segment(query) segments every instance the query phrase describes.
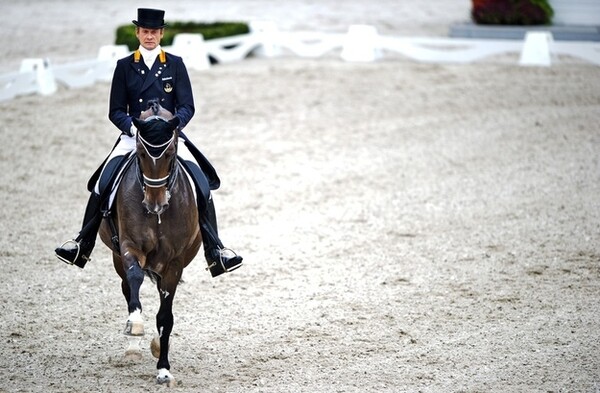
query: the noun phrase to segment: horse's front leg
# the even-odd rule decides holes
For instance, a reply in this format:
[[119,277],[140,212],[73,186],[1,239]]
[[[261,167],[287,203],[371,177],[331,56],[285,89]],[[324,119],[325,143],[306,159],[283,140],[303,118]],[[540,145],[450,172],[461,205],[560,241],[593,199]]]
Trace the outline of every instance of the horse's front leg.
[[[156,322],[158,334],[158,339],[160,351],[158,355],[157,370],[158,368],[157,383],[162,384],[166,384],[170,387],[175,386],[175,380],[173,376],[170,372],[170,366],[168,357],[170,336],[173,328],[174,320],[172,310],[173,302],[178,281],[181,276],[181,271],[169,271],[168,276],[161,279],[157,282],[157,286],[160,296],[160,307],[156,317]],[[158,346],[155,340],[154,346]]]
[[139,296],[141,286],[144,280],[144,273],[140,265],[140,259],[135,252],[122,247],[122,255],[123,273],[122,289],[128,303],[128,308],[129,316],[126,323],[124,334],[128,336],[133,336],[138,337],[144,335],[144,325],[142,315],[142,307]]
[[[122,292],[128,305],[129,315],[124,332],[127,336],[128,342],[128,346],[125,352],[125,358],[129,360],[141,360],[142,354],[140,344],[144,333],[143,322],[141,315],[141,304],[139,298],[139,289],[143,281],[143,274],[139,275],[139,265],[136,261],[133,265],[131,260],[126,261],[117,254],[113,254],[113,263],[116,271],[121,278],[121,286]],[[138,266],[131,269],[125,268],[126,263],[130,266]]]

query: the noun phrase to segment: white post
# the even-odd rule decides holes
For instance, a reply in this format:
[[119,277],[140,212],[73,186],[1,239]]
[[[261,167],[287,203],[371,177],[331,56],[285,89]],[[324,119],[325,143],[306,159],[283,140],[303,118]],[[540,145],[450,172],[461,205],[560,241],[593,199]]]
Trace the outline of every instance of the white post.
[[519,64],[523,66],[551,66],[551,47],[553,40],[552,33],[547,31],[528,31],[526,34],[520,58]]
[[170,51],[174,54],[182,57],[187,67],[196,70],[206,70],[210,68],[210,63],[206,46],[202,34],[181,33],[174,36],[173,44]]
[[109,60],[116,63],[116,61],[126,56],[131,53],[129,50],[127,45],[105,45],[100,47],[97,59],[101,61]]
[[50,95],[56,92],[57,88],[54,76],[48,59],[30,58],[22,60],[19,73],[23,73],[34,72],[36,75],[36,88],[38,94],[45,95]]
[[378,32],[374,26],[364,25],[351,25],[344,39],[341,57],[343,60],[351,62],[372,62],[381,57],[381,50],[378,42],[379,38]]
[[98,64],[95,71],[96,75],[96,80],[111,82],[117,60],[127,56],[130,52],[127,45],[105,45],[100,47],[97,58]]
[[252,21],[250,24],[250,30],[252,34],[257,34],[260,38],[261,46],[253,51],[256,56],[269,58],[273,58],[281,55],[281,48],[276,38],[279,33],[277,26],[274,22],[264,21]]

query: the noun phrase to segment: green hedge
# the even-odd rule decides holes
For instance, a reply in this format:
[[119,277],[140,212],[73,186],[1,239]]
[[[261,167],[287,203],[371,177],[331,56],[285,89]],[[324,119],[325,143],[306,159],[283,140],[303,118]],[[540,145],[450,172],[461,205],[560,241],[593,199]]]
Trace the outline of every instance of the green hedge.
[[536,25],[551,24],[553,13],[553,9],[547,0],[472,0],[472,9],[471,13],[474,21],[479,24],[512,25]]
[[[245,34],[249,33],[249,28],[247,24],[242,22],[221,22],[207,23],[185,22],[174,22],[167,23],[161,45],[166,46],[172,45],[174,36],[180,33],[198,33],[202,34],[205,40]],[[136,50],[139,46],[139,42],[135,35],[135,24],[119,26],[116,31],[116,37],[115,44],[120,45],[127,45],[130,51]]]

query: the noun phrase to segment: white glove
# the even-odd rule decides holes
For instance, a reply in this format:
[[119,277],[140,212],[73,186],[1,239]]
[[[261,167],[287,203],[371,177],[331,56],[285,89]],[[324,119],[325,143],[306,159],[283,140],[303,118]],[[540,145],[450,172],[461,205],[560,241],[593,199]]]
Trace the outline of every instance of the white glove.
[[135,137],[137,133],[137,129],[134,124],[131,124],[130,130],[129,132],[129,136],[131,137]]

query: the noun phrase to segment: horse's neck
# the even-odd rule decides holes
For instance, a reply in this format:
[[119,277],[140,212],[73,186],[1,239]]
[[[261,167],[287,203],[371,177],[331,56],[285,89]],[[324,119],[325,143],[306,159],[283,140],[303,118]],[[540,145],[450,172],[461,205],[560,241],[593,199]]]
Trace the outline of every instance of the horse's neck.
[[182,192],[192,194],[194,201],[197,201],[197,196],[196,187],[193,178],[187,171],[184,166],[180,161],[180,158],[178,157],[175,167],[175,170],[177,170],[177,177],[175,186]]

